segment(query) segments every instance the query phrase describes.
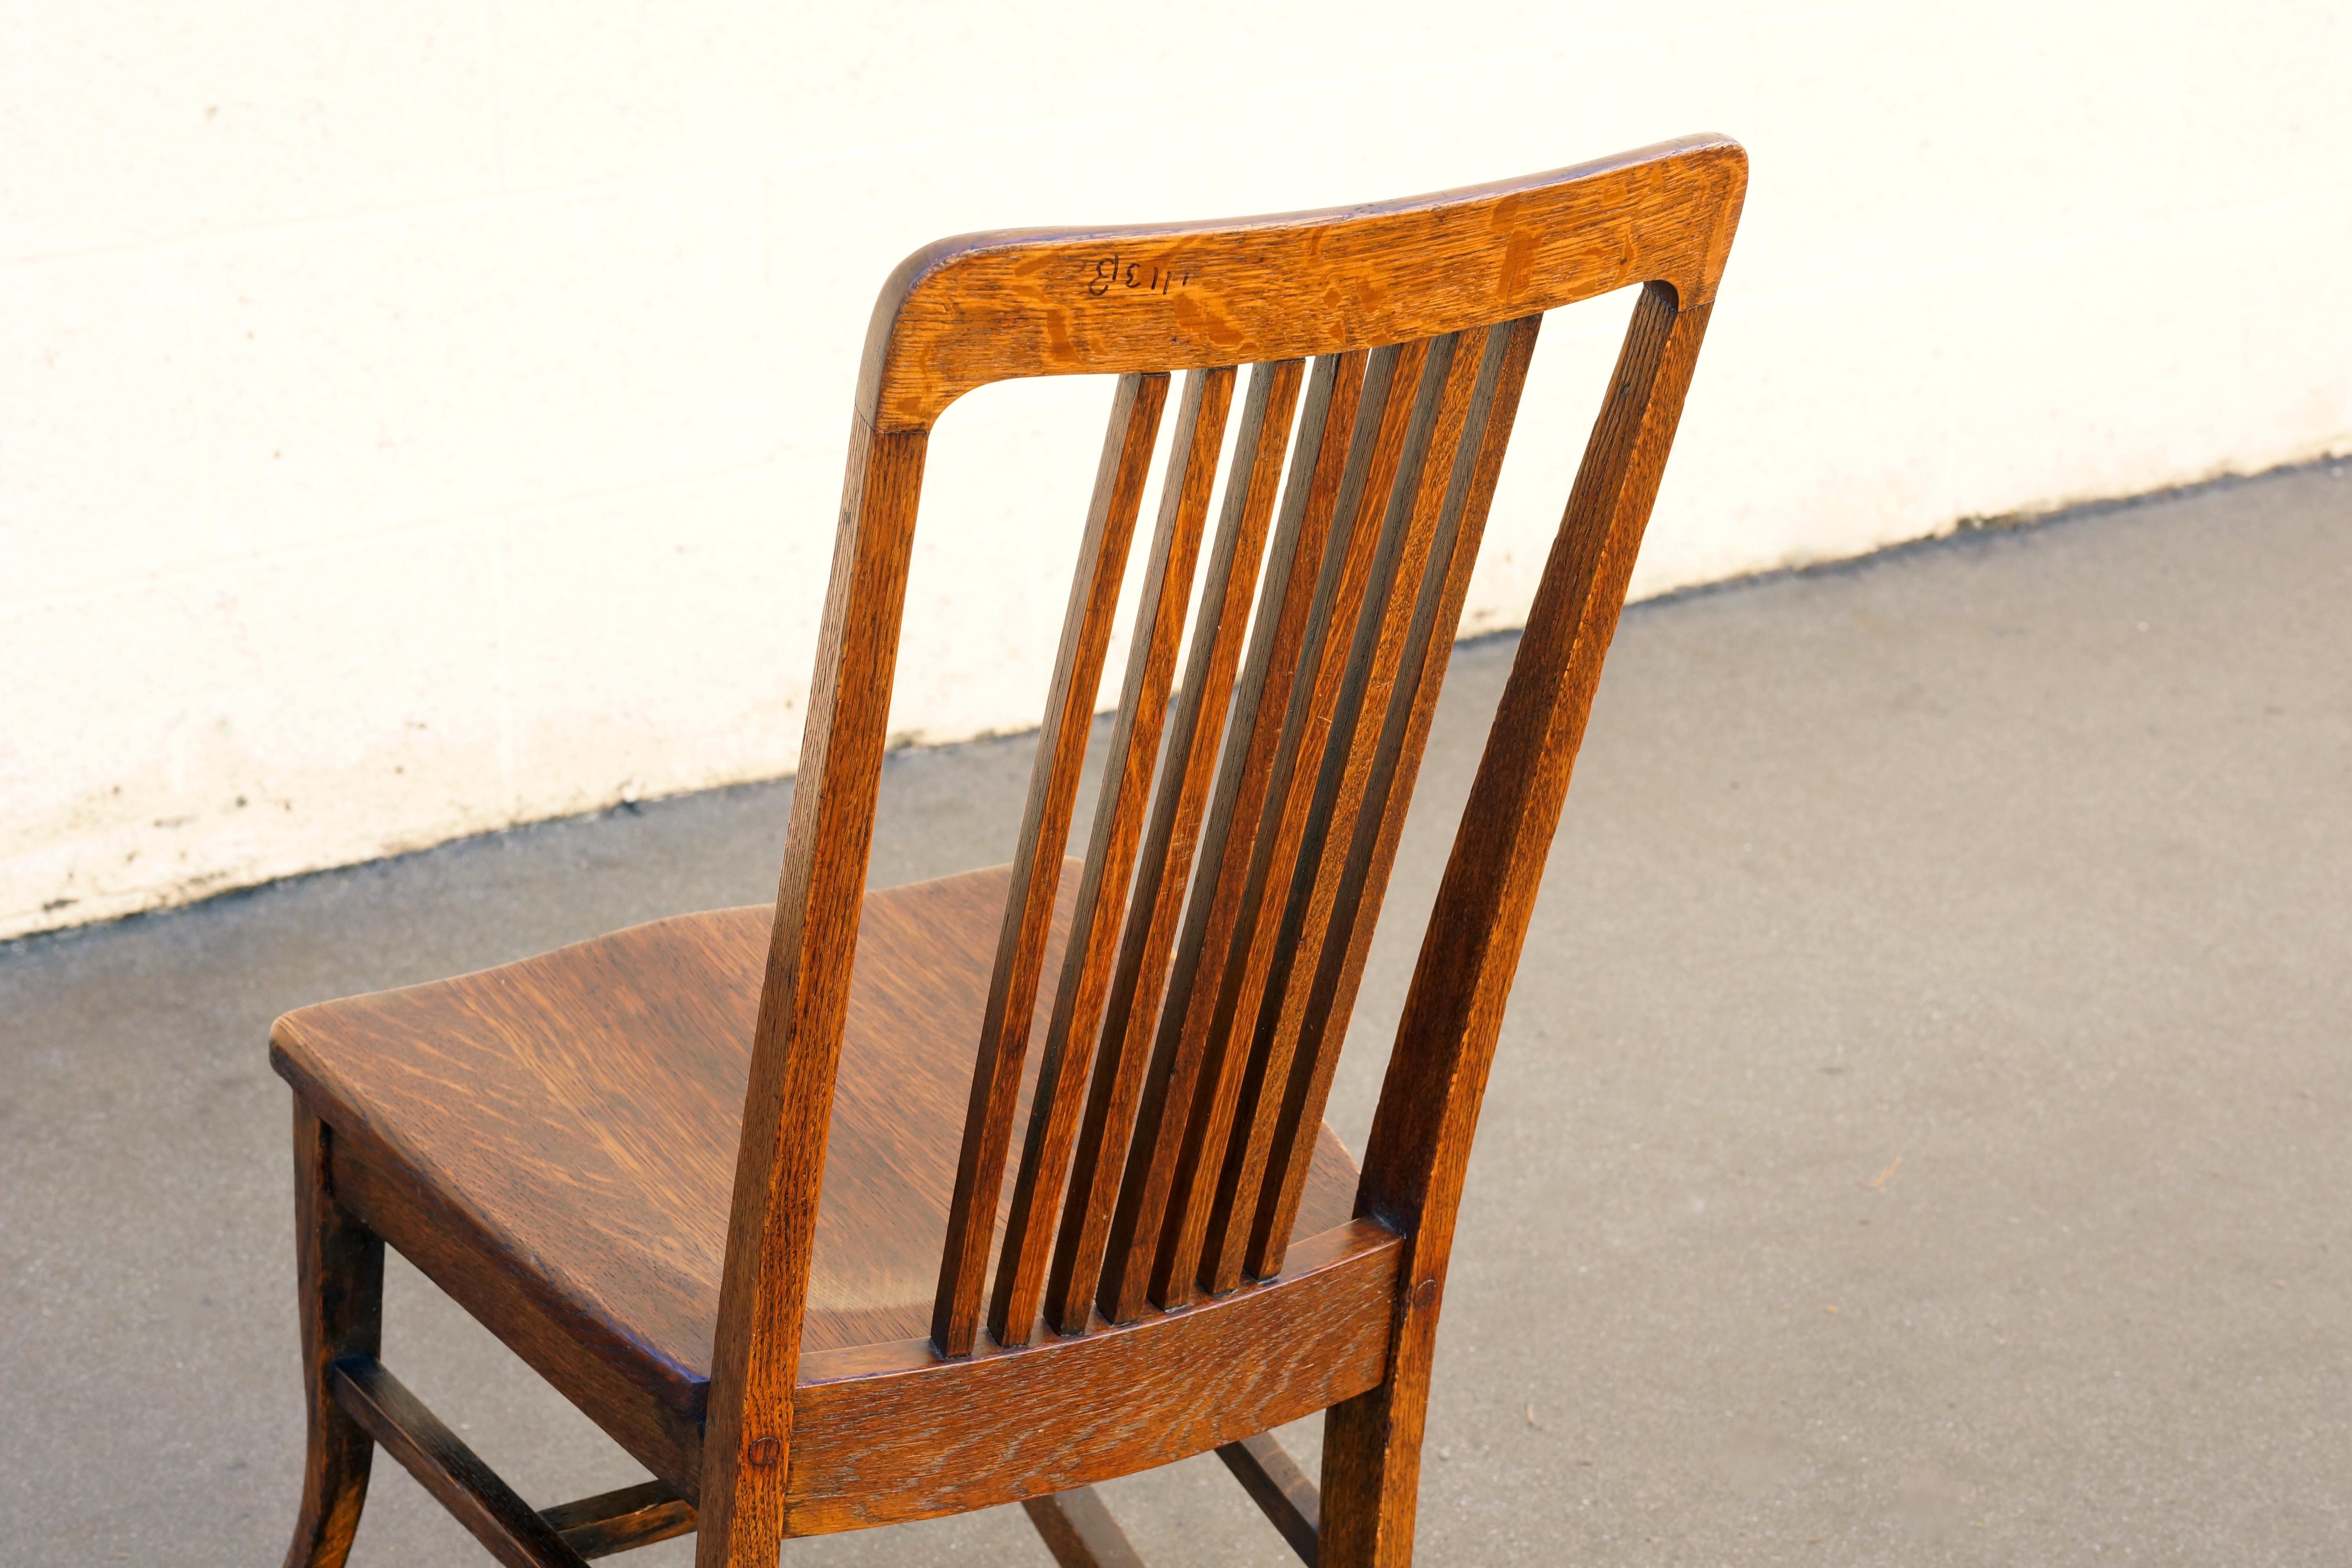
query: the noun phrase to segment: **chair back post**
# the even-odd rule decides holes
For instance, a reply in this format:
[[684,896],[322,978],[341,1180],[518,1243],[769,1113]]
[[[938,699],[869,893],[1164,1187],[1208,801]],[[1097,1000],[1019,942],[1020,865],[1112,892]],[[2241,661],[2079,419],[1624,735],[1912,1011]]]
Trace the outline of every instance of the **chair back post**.
[[1326,1419],[1322,1562],[1354,1568],[1409,1563],[1432,1352],[1465,1175],[1506,1004],[1593,696],[1712,306],[1706,301],[1678,309],[1673,288],[1654,281],[1641,295],[1486,743],[1424,937],[1366,1147],[1357,1209],[1403,1237],[1387,1375],[1382,1385],[1332,1408]]
[[752,1053],[730,1212],[707,1412],[698,1563],[772,1563],[782,1535],[793,1402],[824,1155],[864,889],[907,576],[928,435],[926,428],[877,432],[862,405],[852,427],[848,467]]
[[[1487,1064],[1582,724],[1739,209],[1747,157],[1728,138],[1699,135],[1549,174],[1392,203],[1233,222],[982,234],[942,241],[908,258],[883,289],[866,341],[839,525],[745,1103],[706,1418],[698,1565],[772,1564],[783,1532],[802,1323],[926,443],[938,415],[962,393],[997,380],[1050,374],[1232,374],[1231,368],[1456,339],[1472,349],[1423,417],[1454,430],[1496,375],[1519,376],[1540,312],[1633,284],[1647,284],[1546,574],[1424,943],[1364,1167],[1358,1208],[1407,1237],[1387,1383],[1334,1410],[1332,1444],[1343,1469],[1377,1427],[1419,1431],[1434,1309]],[[1472,548],[1493,474],[1482,458],[1475,519],[1455,510],[1440,479],[1423,507],[1399,503],[1400,538],[1423,550],[1443,511]],[[957,1355],[972,1329],[982,1268],[958,1263],[950,1236],[945,1313]],[[1345,1527],[1323,1547],[1327,1563],[1391,1561],[1411,1525],[1408,1486],[1401,1536]],[[961,1173],[955,1204],[984,1255],[1002,1170]],[[1379,639],[1377,678],[1433,691],[1443,651],[1425,656],[1433,679],[1395,670],[1402,621]],[[1332,973],[1351,1000],[1362,948],[1350,932]],[[1294,1110],[1311,1148],[1328,1072]],[[1383,880],[1393,831],[1374,822],[1363,840]],[[1022,1036],[985,1071],[1017,1083]],[[1391,752],[1379,733],[1366,737],[1360,766],[1382,768]],[[1460,584],[1450,572],[1433,601],[1459,613]],[[1212,1163],[1191,1201],[1206,1215],[1215,1193]],[[1427,709],[1414,700],[1407,744],[1416,757]],[[1226,1252],[1236,1256],[1251,1227],[1228,1215]],[[1476,331],[1522,324],[1486,340],[1488,371],[1479,371]],[[1001,1129],[967,1127],[966,1137],[1004,1148]],[[1257,1237],[1254,1257],[1279,1258],[1279,1235]]]

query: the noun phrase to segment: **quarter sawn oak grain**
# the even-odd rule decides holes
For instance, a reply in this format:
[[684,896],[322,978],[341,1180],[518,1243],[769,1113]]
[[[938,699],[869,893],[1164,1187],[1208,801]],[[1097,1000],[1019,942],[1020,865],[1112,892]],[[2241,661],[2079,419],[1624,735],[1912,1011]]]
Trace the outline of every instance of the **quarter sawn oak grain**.
[[[776,904],[662,920],[480,973],[299,1010],[273,1028],[272,1062],[296,1090],[297,1250],[310,1448],[289,1568],[338,1568],[351,1547],[376,1446],[405,1464],[502,1562],[550,1568],[694,1531],[699,1568],[772,1568],[782,1540],[1023,1501],[1059,1563],[1115,1568],[1139,1561],[1092,1485],[1216,1448],[1303,1560],[1339,1568],[1409,1564],[1431,1363],[1466,1163],[1501,1019],[1585,721],[1738,222],[1748,165],[1736,142],[1702,135],[1542,175],[1401,201],[1234,222],[964,236],[910,256],[877,301],[852,413],[844,490]],[[1004,378],[1065,373],[1118,378],[1013,864],[871,893],[865,879],[930,425],[964,391]],[[1641,288],[1426,927],[1360,1173],[1321,1120],[1544,310],[1634,283]],[[533,1512],[380,1363],[384,1246],[401,1250],[654,1474],[643,1485]],[[1186,377],[1087,858],[1065,859],[1087,743],[1171,375]],[[1327,1411],[1319,1493],[1267,1434]],[[1248,386],[1223,479],[1227,416],[1245,364]]]

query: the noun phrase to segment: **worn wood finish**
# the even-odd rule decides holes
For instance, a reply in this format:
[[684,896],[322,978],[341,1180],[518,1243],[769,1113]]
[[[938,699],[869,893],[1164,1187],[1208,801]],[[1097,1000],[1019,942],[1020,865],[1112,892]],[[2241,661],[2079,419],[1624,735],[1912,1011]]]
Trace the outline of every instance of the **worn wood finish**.
[[[1347,458],[1346,432],[1352,428],[1363,383],[1364,355],[1329,355],[1319,363],[1301,416],[1297,457],[1266,567],[1266,596],[1275,613],[1261,617],[1234,703],[1233,729],[1247,741],[1228,749],[1200,845],[1209,880],[1207,896],[1193,900],[1178,955],[1169,948],[1184,900],[1195,847],[1192,823],[1171,822],[1171,845],[1164,855],[1148,856],[1132,900],[1149,918],[1131,921],[1107,1011],[1092,1088],[1074,1160],[1048,1284],[1047,1317],[1061,1333],[1079,1332],[1095,1305],[1131,1131],[1171,960],[1183,965],[1176,991],[1188,995],[1203,951],[1223,951],[1238,910],[1250,841],[1246,826],[1236,841],[1233,825],[1255,823],[1280,735],[1282,705],[1308,623],[1320,563]],[[1190,795],[1193,752],[1188,750],[1181,805]]]
[[301,1503],[285,1568],[338,1568],[346,1560],[362,1509],[373,1453],[373,1442],[334,1398],[331,1368],[341,1356],[380,1354],[383,1242],[337,1203],[334,1188],[334,1135],[299,1099],[293,1110],[298,1286],[308,1437]]
[[[1412,344],[1373,357],[1367,371],[1368,388],[1339,486],[1329,547],[1322,564],[1270,768],[1263,816],[1230,847],[1239,853],[1227,864],[1238,889],[1233,921],[1223,941],[1206,949],[1213,979],[1192,996],[1194,1022],[1205,1021],[1208,1093],[1192,1105],[1179,1157],[1188,1203],[1202,1173],[1202,1120],[1216,1111],[1211,1101],[1247,1041],[1234,1037],[1254,1020],[1278,958],[1284,901],[1309,837],[1317,784],[1335,729],[1344,723],[1342,696],[1348,650],[1378,563],[1381,531],[1378,524],[1409,434],[1428,344]],[[1156,1288],[1171,1300],[1190,1287],[1190,1278],[1169,1259],[1171,1237],[1162,1231]]]
[[[1162,377],[1122,377],[1085,532],[1033,774],[977,1056],[934,1311],[932,1336],[950,1354],[967,1354],[972,1342],[1004,1161],[1042,970],[1044,952],[1103,665],[1129,555],[1165,382]],[[1221,436],[1230,370],[1192,377],[1181,412],[1175,447],[1180,465],[1196,458],[1202,439],[1213,443]],[[1187,504],[1194,489],[1180,468],[1169,489],[1160,532],[1163,547],[1179,528],[1179,514],[1194,518],[1205,511],[1208,474],[1198,484],[1198,508]],[[1099,896],[1102,866],[1090,879]]]
[[654,1480],[541,1510],[541,1518],[583,1560],[610,1555],[690,1532],[697,1527],[694,1507],[667,1482]]
[[1548,564],[1464,814],[1414,973],[1369,1143],[1359,1210],[1394,1226],[1408,1237],[1389,1378],[1380,1388],[1334,1408],[1328,1420],[1324,1468],[1327,1559],[1339,1568],[1401,1568],[1410,1561],[1428,1370],[1469,1147],[1508,990],[1591,700],[1704,333],[1707,307],[1678,310],[1671,289],[1653,284],[1642,295]]
[[599,1426],[637,1461],[692,1499],[700,1481],[700,1388],[667,1382],[649,1365],[632,1373],[631,1341],[608,1323],[551,1308],[541,1278],[481,1244],[471,1233],[478,1223],[428,1179],[419,1179],[363,1130],[338,1136],[336,1185],[351,1213],[423,1271]]
[[1089,1487],[1024,1500],[1024,1508],[1061,1568],[1143,1568],[1143,1562],[1097,1493]]
[[[754,907],[655,922],[473,976],[303,1009],[279,1021],[274,1055],[281,1072],[350,1131],[332,1130],[334,1215],[346,1239],[387,1239],[656,1475],[695,1498],[723,1247],[728,1146],[737,1138],[769,911]],[[965,1099],[1009,867],[872,893],[860,925],[860,962],[845,1029],[803,1338],[820,1352],[926,1334]],[[1327,1134],[1307,1208],[1314,1229],[1343,1225],[1352,1208],[1356,1167]],[[1059,975],[1078,878],[1067,869],[1044,967],[1049,982]],[[340,1338],[331,1344],[363,1351],[375,1342]]]
[[[1285,911],[1259,1008],[1232,1016],[1217,1070],[1196,1100],[1174,1188],[1177,1195],[1155,1268],[1160,1290],[1193,1281],[1213,1293],[1232,1289],[1239,1277],[1240,1248],[1220,1240],[1203,1265],[1202,1253],[1221,1178],[1230,1171],[1255,1194],[1271,1142],[1273,1118],[1245,1115],[1237,1143],[1231,1137],[1244,1084],[1253,1066],[1261,1080],[1283,1083],[1305,1014],[1305,980],[1325,942],[1342,889],[1345,844],[1374,786],[1375,737],[1405,654],[1413,611],[1438,531],[1444,497],[1482,364],[1476,343],[1452,335],[1433,342],[1396,474],[1388,493],[1370,590],[1352,640],[1289,905]],[[1347,911],[1370,923],[1376,906]]]
[[[484,973],[304,1009],[278,1023],[277,1065],[336,1126],[347,1197],[471,1312],[506,1317],[488,1293],[497,1280],[533,1302],[558,1341],[576,1342],[688,1424],[698,1426],[712,1354],[731,1149],[738,1136],[770,912],[755,906],[649,923]],[[1009,867],[875,892],[859,924],[860,969],[845,1022],[803,1335],[813,1348],[843,1348],[926,1332],[964,1106]],[[1049,979],[1061,965],[1076,878],[1066,877],[1044,959]],[[488,1259],[484,1278],[464,1271],[458,1252]]]
[[338,1359],[330,1372],[334,1394],[341,1407],[402,1465],[507,1568],[580,1568],[584,1560],[468,1447],[372,1356],[355,1355]]
[[[1283,806],[1271,824],[1257,824],[1263,852],[1252,859],[1233,941],[1247,960],[1244,970],[1229,974],[1227,953],[1188,945],[1179,952],[1144,1084],[1118,1206],[1115,1210],[1097,1302],[1114,1322],[1132,1320],[1149,1300],[1163,1308],[1182,1304],[1192,1297],[1191,1279],[1154,1271],[1163,1254],[1162,1235],[1203,1067],[1213,1082],[1235,1017],[1249,1016],[1252,983],[1262,984],[1276,936],[1263,914],[1263,891],[1288,875],[1281,857],[1295,853],[1306,806],[1314,764],[1293,749],[1277,755],[1272,789]],[[1337,689],[1332,634],[1321,629],[1350,623],[1369,579],[1376,532],[1363,522],[1392,479],[1409,426],[1413,388],[1428,353],[1424,342],[1376,351],[1370,358],[1336,508],[1325,577],[1309,635],[1324,650],[1324,675],[1307,697],[1300,726],[1310,729],[1329,710],[1318,700]],[[1294,691],[1292,717],[1299,715],[1300,689]]]
[[1007,1351],[982,1342],[970,1358],[943,1359],[928,1340],[808,1356],[793,1420],[800,1434],[790,1478],[790,1534],[817,1534],[958,1512],[1097,1482],[1174,1461],[1314,1413],[1382,1381],[1399,1240],[1381,1226],[1356,1220],[1299,1243],[1282,1282],[1251,1285],[1184,1312],[1155,1314],[1126,1326],[1096,1321],[1089,1332]]
[[[509,1563],[565,1563],[694,1525],[700,1568],[772,1568],[782,1539],[1045,1497],[1218,1447],[1300,1548],[1340,1568],[1408,1563],[1431,1354],[1472,1133],[1527,922],[1592,695],[1738,219],[1747,163],[1735,142],[1701,136],[1530,179],[1401,202],[1233,223],[965,237],[909,258],[877,302],[852,421],[842,507],[776,905],[663,921],[482,974],[302,1010],[273,1030],[273,1060],[298,1092],[298,1205],[313,1444],[291,1563],[339,1563],[356,1521],[372,1439],[391,1448]],[[1003,376],[1077,373],[1122,376],[1015,865],[867,897],[864,882],[929,423],[963,390]],[[1541,311],[1632,282],[1643,284],[1427,927],[1360,1176],[1320,1121]],[[400,1248],[656,1474],[651,1486],[533,1515],[375,1363],[383,1242]],[[1166,377],[1192,372],[1110,773],[1084,866],[1062,860],[1083,746]],[[1218,437],[1240,364],[1254,385],[1206,577],[1196,585]],[[1263,1433],[1328,1409],[1320,1504]],[[1285,481],[1284,433],[1307,358],[1318,359]],[[1177,636],[1198,589],[1192,665],[1171,693]],[[1083,1545],[1085,1501],[1032,1510]],[[977,1333],[990,1258],[1002,1258],[989,1336]],[[1025,1113],[1020,1174],[1007,1191],[1005,1159]]]
[[870,331],[858,399],[879,430],[926,429],[956,396],[992,381],[1039,374],[1182,368],[1298,357],[1421,339],[1547,310],[1638,282],[1664,280],[1688,304],[1710,301],[1727,253],[1746,177],[1745,151],[1724,136],[1692,136],[1548,174],[1398,201],[1260,218],[1089,230],[1000,232],[945,239],[906,258],[887,285]]
[[1182,625],[1183,594],[1169,592],[1170,582],[1189,585],[1215,467],[1214,442],[1197,436],[1181,474],[1171,473],[1162,530],[1139,608],[1139,627],[1109,752],[1073,930],[1080,962],[1065,964],[1013,1196],[991,1310],[991,1331],[1002,1343],[1027,1331],[1036,1317],[1054,1238],[1054,1206],[1069,1168],[1086,1074],[1120,950],[1123,905],[1149,911],[1145,920],[1126,922],[1146,942],[1164,889],[1182,888],[1202,806],[1261,554],[1302,366],[1296,361],[1255,370],[1237,438],[1234,474],[1202,587],[1202,607],[1192,658],[1169,740],[1169,762],[1147,838],[1142,828]]
[[[1360,822],[1338,902],[1344,929],[1328,942],[1305,1015],[1266,1150],[1264,1184],[1244,1152],[1229,1159],[1219,1263],[1221,1282],[1234,1279],[1248,1194],[1257,1194],[1242,1265],[1255,1278],[1272,1278],[1281,1268],[1375,924],[1370,914],[1380,909],[1452,649],[1451,629],[1457,626],[1542,318],[1531,316],[1490,330],[1481,375],[1440,523],[1443,561],[1435,603],[1416,606],[1407,671],[1401,673],[1397,689],[1411,695],[1393,705],[1375,767],[1383,796]],[[1269,1097],[1254,1103],[1260,1115],[1276,1103]],[[1247,1149],[1255,1150],[1261,1131],[1253,1127]]]
[[[1084,1008],[1087,1031],[1109,980],[1125,900],[1167,711],[1169,696],[1223,442],[1234,372],[1225,367],[1190,374],[1163,483],[1160,512],[1139,601],[1137,623],[1074,921],[1077,962],[1065,964],[1041,1076],[1046,1100],[1029,1118],[1030,1132],[991,1328],[1002,1342],[1014,1329],[1025,1334],[1034,1317],[1034,1280],[1042,1274],[1050,1195],[1040,1198],[1035,1163],[1059,1156],[1075,1125],[1075,1098],[1060,1081],[1084,1070],[1071,1057],[1073,1013]],[[1010,1134],[1010,1100],[1003,1125],[992,1128],[982,1188],[992,1195],[1003,1174],[1003,1148]],[[966,1354],[972,1345],[963,1302],[949,1319],[957,1332],[937,1339],[950,1354]],[[1032,1299],[1015,1318],[1012,1300],[1018,1292]],[[1101,634],[1107,640],[1112,605],[1101,612]],[[967,1283],[976,1306],[979,1281],[975,1273]],[[975,1147],[974,1127],[967,1123],[966,1148]],[[1083,759],[1083,729],[1071,773]]]
[[926,436],[922,431],[877,433],[863,414],[853,423],[847,479],[755,1032],[729,1217],[698,1504],[698,1564],[767,1565],[782,1540],[783,1500],[777,1456],[790,1450],[790,1426],[834,1090],[846,1012]]
[[1319,1559],[1320,1503],[1318,1490],[1270,1432],[1222,1446],[1217,1454],[1308,1568],[1317,1568]]

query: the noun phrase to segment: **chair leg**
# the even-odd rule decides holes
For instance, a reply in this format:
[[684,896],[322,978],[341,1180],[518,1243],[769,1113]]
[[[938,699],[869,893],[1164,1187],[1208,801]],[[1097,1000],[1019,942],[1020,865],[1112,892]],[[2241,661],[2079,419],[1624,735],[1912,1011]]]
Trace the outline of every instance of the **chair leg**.
[[1270,1431],[1219,1447],[1217,1454],[1308,1568],[1320,1568],[1320,1505],[1319,1489],[1307,1477]]
[[330,1177],[331,1130],[298,1100],[294,1114],[294,1138],[298,1269],[308,1441],[300,1510],[285,1568],[341,1568],[350,1550],[365,1497],[373,1451],[372,1437],[338,1405],[330,1381],[332,1363],[348,1354],[379,1355],[384,1244],[341,1209],[332,1197]]
[[1391,1380],[1326,1412],[1318,1568],[1409,1568],[1412,1555],[1423,1427],[1426,1406],[1426,1362],[1410,1384],[1392,1374]]
[[1025,1499],[1024,1507],[1060,1568],[1144,1568],[1141,1560],[1093,1487],[1083,1487],[1066,1492]]

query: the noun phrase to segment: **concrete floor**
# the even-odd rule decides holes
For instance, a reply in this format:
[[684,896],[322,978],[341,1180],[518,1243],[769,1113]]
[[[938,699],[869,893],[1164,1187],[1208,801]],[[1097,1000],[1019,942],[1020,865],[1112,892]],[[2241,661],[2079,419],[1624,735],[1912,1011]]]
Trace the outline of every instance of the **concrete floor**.
[[[1517,986],[1473,1170],[1438,1363],[1421,1514],[1425,1563],[2337,1563],[2352,1557],[2352,472],[2325,466],[1635,608],[1618,637]],[[263,1060],[268,1020],[296,1004],[488,965],[656,915],[771,897],[790,786],[749,787],[497,836],[0,952],[0,1552],[7,1563],[275,1562],[292,1514],[299,1459],[285,1094]],[[386,1360],[541,1504],[637,1479],[629,1461],[404,1265],[394,1268]],[[1461,650],[1335,1100],[1334,1124],[1359,1142],[1419,928],[1513,644],[1496,638]],[[1018,815],[1026,740],[896,756],[873,872],[877,886],[1005,858]],[[1104,1489],[1150,1562],[1282,1563],[1281,1545],[1211,1458]],[[789,1546],[792,1563],[1048,1563],[1017,1510]],[[395,1465],[381,1464],[354,1561],[366,1565],[488,1563]],[[635,1560],[682,1564],[685,1542]]]

